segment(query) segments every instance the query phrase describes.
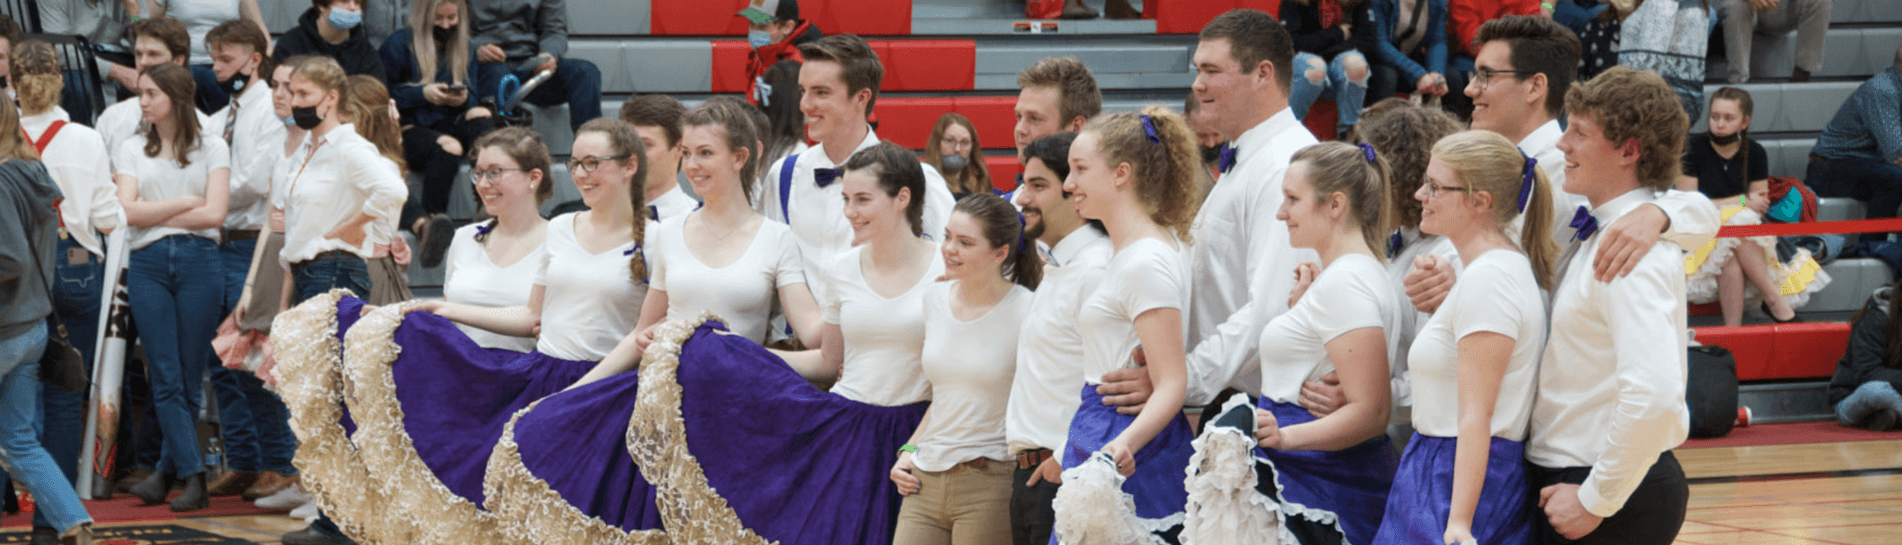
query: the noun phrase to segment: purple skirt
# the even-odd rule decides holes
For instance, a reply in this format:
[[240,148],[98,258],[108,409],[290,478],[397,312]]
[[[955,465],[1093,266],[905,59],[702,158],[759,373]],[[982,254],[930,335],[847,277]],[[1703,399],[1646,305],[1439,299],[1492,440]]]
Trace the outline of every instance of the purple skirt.
[[[1192,434],[1185,418],[1178,413],[1164,429],[1134,454],[1135,472],[1123,482],[1122,490],[1132,495],[1138,516],[1150,519],[1160,519],[1184,511],[1187,500],[1185,484],[1186,470],[1194,451]],[[1104,405],[1095,385],[1086,384],[1081,392],[1081,404],[1070,425],[1066,447],[1063,453],[1062,464],[1065,468],[1077,467],[1130,426],[1136,417],[1119,414],[1114,406]]]
[[[1376,543],[1391,544],[1441,543],[1450,509],[1457,444],[1457,438],[1426,436],[1416,433],[1410,441],[1402,458],[1387,505],[1389,515],[1382,521]],[[1493,436],[1490,444],[1485,478],[1472,523],[1473,535],[1480,544],[1527,545],[1533,543],[1534,506],[1523,443]]]
[[625,434],[635,406],[639,373],[625,372],[546,397],[516,421],[514,437],[523,465],[583,515],[594,517],[628,532],[663,527],[653,487],[647,482],[626,447]]
[[[1274,463],[1284,499],[1289,502],[1336,513],[1349,543],[1359,544],[1372,543],[1381,523],[1398,463],[1391,441],[1384,433],[1360,444],[1338,451],[1314,451],[1259,449],[1260,454]],[[1297,404],[1275,402],[1262,397],[1257,406],[1274,414],[1280,427],[1286,427],[1317,420],[1312,414]]]
[[[418,311],[407,315],[393,337],[402,350],[390,369],[398,401],[403,410],[403,425],[422,461],[447,489],[479,506],[484,502],[483,482],[489,455],[514,412],[571,384],[593,368],[592,362],[565,360],[534,352],[525,354],[479,347],[444,317]],[[620,432],[611,433],[618,441]]]
[[764,538],[788,545],[890,544],[901,499],[888,475],[898,452],[917,427],[929,403],[889,407],[866,404],[817,389],[775,355],[744,337],[728,334],[719,322],[706,322],[681,347],[675,380],[681,389],[680,411],[687,449],[699,463],[708,485],[726,501],[742,524]]

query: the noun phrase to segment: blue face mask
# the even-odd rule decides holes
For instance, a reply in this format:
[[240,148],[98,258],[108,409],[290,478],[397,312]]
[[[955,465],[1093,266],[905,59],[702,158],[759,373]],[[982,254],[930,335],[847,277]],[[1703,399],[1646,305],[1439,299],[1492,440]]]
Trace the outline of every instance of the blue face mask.
[[748,40],[752,47],[756,49],[768,46],[773,44],[771,36],[768,32],[755,29],[750,29],[748,33]]
[[334,29],[346,31],[353,29],[361,23],[363,14],[359,11],[351,11],[335,8],[333,8],[328,17],[328,22]]

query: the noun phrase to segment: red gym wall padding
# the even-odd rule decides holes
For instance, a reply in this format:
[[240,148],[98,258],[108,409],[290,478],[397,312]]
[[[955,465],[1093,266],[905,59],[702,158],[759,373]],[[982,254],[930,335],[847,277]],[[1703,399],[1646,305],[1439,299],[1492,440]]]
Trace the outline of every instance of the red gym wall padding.
[[712,44],[710,74],[711,78],[710,91],[716,93],[744,93],[748,90],[747,71],[751,47],[747,42],[732,40],[713,40]]
[[[825,34],[848,33],[881,36],[899,36],[911,34],[911,0],[800,0],[801,18],[816,23]],[[666,36],[744,36],[747,30],[746,21],[734,14],[747,5],[747,0],[650,0],[651,34]]]
[[1016,158],[1008,155],[1003,156],[987,155],[985,161],[989,168],[994,188],[1003,191],[1010,191],[1016,188],[1016,177],[1022,170]]
[[953,99],[941,97],[925,98],[889,98],[881,97],[874,106],[875,113],[879,121],[878,136],[909,149],[918,150],[923,149],[938,118],[943,114],[953,110]]
[[1015,124],[1014,111],[1016,97],[1011,96],[1003,97],[957,97],[953,99],[954,111],[971,119],[977,130],[977,138],[985,149],[1015,149],[1013,134]]
[[650,0],[651,34],[659,36],[744,36],[748,28],[746,20],[735,14],[748,4],[748,0],[702,0],[692,1],[670,0]]
[[1251,8],[1277,16],[1281,0],[1150,0],[1144,2],[1144,18],[1157,20],[1157,33],[1168,34],[1198,34],[1207,23],[1226,11],[1239,8]]
[[973,89],[975,73],[975,41],[967,40],[882,40],[872,42],[886,70],[882,87],[883,91],[961,91]]

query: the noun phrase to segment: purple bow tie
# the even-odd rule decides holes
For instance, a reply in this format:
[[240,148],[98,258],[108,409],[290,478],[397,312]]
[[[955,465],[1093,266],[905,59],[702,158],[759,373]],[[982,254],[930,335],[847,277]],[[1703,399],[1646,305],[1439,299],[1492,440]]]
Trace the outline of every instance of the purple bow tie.
[[1577,230],[1573,238],[1576,241],[1584,241],[1589,239],[1598,229],[1598,224],[1595,217],[1591,215],[1590,210],[1584,206],[1579,206],[1574,217],[1569,225]]
[[1237,157],[1236,148],[1231,144],[1223,145],[1218,161],[1218,170],[1223,173],[1230,171],[1237,164]]
[[843,169],[835,168],[814,168],[814,177],[817,187],[824,188],[830,185],[840,177],[843,173]]
[[1399,255],[1403,247],[1404,241],[1401,232],[1394,232],[1388,239],[1387,244],[1386,255],[1388,259],[1394,259]]

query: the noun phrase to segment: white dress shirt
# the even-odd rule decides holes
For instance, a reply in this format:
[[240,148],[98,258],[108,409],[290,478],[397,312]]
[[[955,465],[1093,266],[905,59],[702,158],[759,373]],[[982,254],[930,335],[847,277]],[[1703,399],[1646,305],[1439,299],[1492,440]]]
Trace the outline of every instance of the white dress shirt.
[[[446,253],[446,269],[442,289],[443,299],[450,302],[489,307],[505,307],[526,306],[531,293],[535,274],[546,258],[546,242],[542,243],[513,263],[503,266],[491,260],[483,243],[475,239],[478,229],[490,223],[484,222],[458,228]],[[509,336],[458,323],[457,327],[478,345],[487,348],[499,348],[519,352],[528,352],[536,347],[537,338]]]
[[844,359],[839,378],[830,391],[849,399],[877,406],[902,406],[932,399],[930,383],[925,379],[922,368],[924,341],[924,293],[944,272],[943,260],[933,255],[927,269],[917,282],[903,293],[889,298],[874,291],[863,274],[862,256],[865,246],[847,249],[830,265],[832,278],[830,304],[824,308],[824,321],[840,326],[844,341]]
[[682,217],[700,207],[700,202],[688,195],[676,185],[648,203],[650,219],[659,222],[663,222],[678,217]]
[[288,175],[285,188],[286,244],[278,260],[285,268],[314,258],[327,251],[351,252],[366,260],[373,257],[373,247],[379,237],[375,228],[366,225],[363,245],[353,246],[341,240],[325,237],[329,233],[364,213],[378,222],[395,223],[408,195],[407,184],[392,162],[380,155],[375,145],[358,135],[352,124],[341,124],[320,136],[312,136],[284,161]]
[[1318,141],[1287,108],[1235,139],[1237,163],[1213,186],[1194,220],[1193,243],[1190,250],[1193,274],[1193,301],[1186,313],[1189,381],[1186,405],[1208,405],[1223,388],[1233,386],[1259,395],[1258,337],[1267,322],[1287,311],[1287,298],[1293,288],[1295,267],[1301,262],[1319,260],[1313,251],[1292,248],[1285,223],[1274,217],[1281,203],[1283,178],[1293,153]]
[[1084,384],[1081,362],[1084,356],[1084,342],[1075,320],[1085,298],[1094,293],[1114,252],[1113,247],[1106,235],[1086,224],[1069,233],[1054,246],[1045,262],[1043,279],[1032,295],[1030,308],[1024,319],[1017,346],[1017,369],[1013,380],[1005,422],[1006,436],[1011,452],[1044,449],[1060,452],[1067,441],[1068,427],[1078,407],[1078,396]]
[[29,140],[38,141],[56,120],[67,122],[47,145],[40,159],[65,196],[60,205],[60,213],[66,229],[74,241],[94,254],[103,256],[102,242],[96,231],[124,226],[124,213],[111,177],[110,154],[98,132],[81,124],[70,122],[68,113],[56,106],[47,112],[21,118],[20,123]]
[[[808,285],[822,307],[826,306],[826,285],[832,281],[826,273],[837,256],[851,247],[852,231],[843,211],[843,191],[840,179],[821,189],[815,182],[814,169],[839,167],[826,155],[824,145],[814,146],[798,155],[791,183],[788,211],[792,217],[788,219],[780,213],[778,180],[785,160],[774,162],[768,169],[768,188],[763,195],[755,195],[756,202],[764,203],[767,217],[786,223],[792,228],[808,275]],[[925,177],[923,236],[931,241],[941,238],[954,203],[945,181],[935,168],[921,163]],[[871,147],[880,141],[875,132],[869,130],[855,150]]]
[[[136,138],[145,125],[137,97],[108,106],[96,119],[94,127],[104,140],[108,150],[117,150],[122,142]],[[212,119],[195,108],[191,110],[197,114],[201,130],[210,134],[222,134],[204,129],[213,126]],[[121,166],[113,164],[115,172]]]
[[[138,199],[147,202],[157,202],[182,197],[206,197],[210,176],[220,170],[229,170],[229,152],[224,142],[216,135],[201,133],[199,145],[186,155],[189,164],[181,167],[176,160],[161,153],[159,157],[148,157],[144,151],[147,140],[141,137],[122,142],[114,155],[114,162],[121,167],[118,175],[133,177],[136,181]],[[143,227],[131,226],[127,237],[129,250],[137,250],[166,237],[181,234],[203,237],[215,241],[222,239],[218,228],[195,230],[157,225]]]
[[[1575,229],[1570,224],[1578,207],[1590,205],[1585,197],[1564,191],[1565,176],[1565,156],[1556,146],[1563,132],[1556,118],[1547,122],[1524,138],[1519,144],[1523,153],[1537,160],[1538,165],[1547,176],[1552,191],[1554,212],[1551,236],[1562,250],[1574,245]],[[1686,251],[1694,251],[1715,236],[1717,230],[1722,224],[1720,213],[1707,197],[1697,192],[1671,189],[1661,193],[1652,203],[1666,214],[1670,224],[1660,238],[1671,241]],[[1523,220],[1522,216],[1511,223],[1511,232],[1517,234],[1522,230]],[[1609,222],[1600,222],[1599,227],[1609,227]]]
[[212,115],[206,133],[223,135],[228,122],[233,124],[230,142],[231,155],[230,200],[224,228],[234,230],[256,230],[264,228],[269,212],[272,174],[277,163],[283,157],[282,144],[286,128],[274,112],[270,88],[254,81],[223,109]]
[[925,331],[923,371],[932,386],[933,400],[925,426],[917,432],[918,440],[913,460],[919,470],[930,472],[946,472],[959,463],[981,458],[997,461],[1010,459],[1004,422],[1017,363],[1016,356],[1022,323],[1031,302],[1031,290],[1012,284],[1010,291],[987,312],[968,321],[955,317],[950,300],[958,281],[928,285],[924,299]]
[[[1589,269],[1602,240],[1597,235],[1587,240],[1555,292],[1552,307],[1551,335],[1544,352],[1526,454],[1529,461],[1544,468],[1591,467],[1590,475],[1578,489],[1579,500],[1592,514],[1606,518],[1618,512],[1661,454],[1679,445],[1688,435],[1688,411],[1685,404],[1687,357],[1685,282],[1682,250],[1663,240],[1653,246],[1630,275],[1605,283],[1593,278]],[[1651,190],[1637,189],[1618,197],[1591,211],[1600,226],[1607,225],[1640,206],[1657,201]]]

